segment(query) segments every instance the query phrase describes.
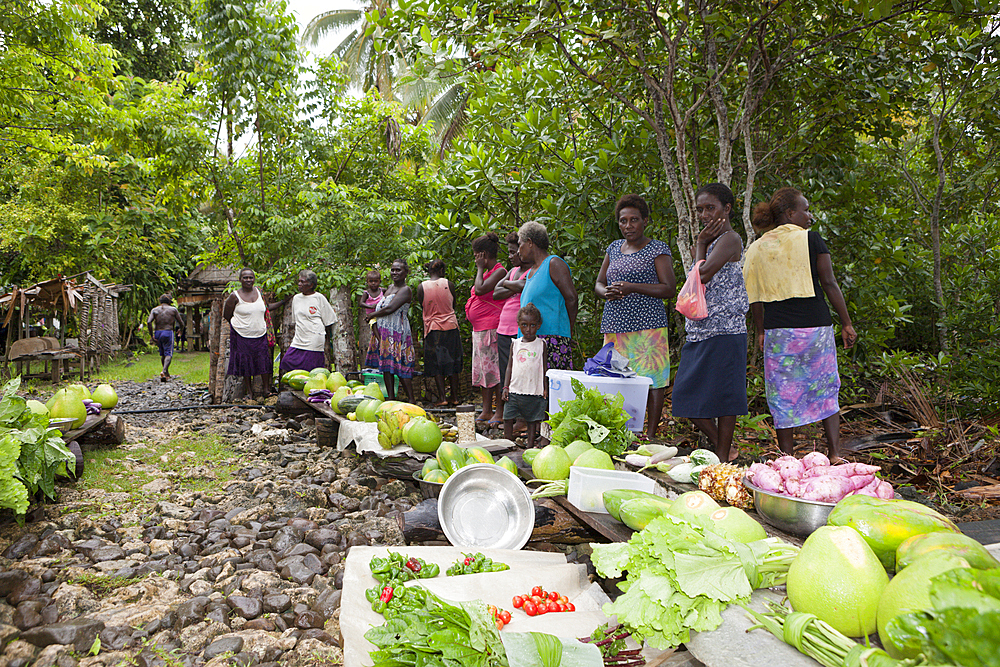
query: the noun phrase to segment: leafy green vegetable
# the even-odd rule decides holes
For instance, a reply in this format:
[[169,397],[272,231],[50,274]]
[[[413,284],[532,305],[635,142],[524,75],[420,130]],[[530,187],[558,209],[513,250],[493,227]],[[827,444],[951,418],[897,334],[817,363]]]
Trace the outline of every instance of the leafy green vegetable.
[[55,498],[55,478],[57,474],[66,474],[75,470],[76,459],[73,453],[68,450],[57,429],[48,428],[48,419],[46,415],[32,412],[23,398],[17,395],[20,384],[20,377],[11,380],[4,385],[0,402],[0,508],[11,508],[19,515],[23,515],[29,507],[29,497],[40,489],[50,500]]
[[537,651],[541,659],[543,667],[560,667],[562,659],[563,650],[563,646],[560,640],[552,635],[535,632],[531,633]]
[[506,655],[495,622],[482,601],[451,603],[424,589],[424,605],[389,619],[383,625],[369,629],[364,637],[378,648],[370,653],[374,667],[397,667],[409,665],[452,667],[507,667]]
[[585,440],[613,457],[621,456],[632,443],[634,435],[625,427],[630,418],[627,412],[623,409],[624,399],[621,394],[606,396],[595,388],[587,388],[578,380],[574,378],[570,382],[577,398],[569,401],[560,401],[560,411],[549,418],[548,423],[552,429],[551,443],[564,446],[575,440]]
[[897,645],[917,650],[934,663],[967,667],[1000,667],[1000,635],[996,632],[1000,624],[1000,573],[997,569],[985,570],[959,568],[944,573],[931,580],[930,594],[932,609],[896,617],[887,624],[886,631]]
[[655,519],[626,543],[593,544],[592,560],[599,574],[606,577],[618,577],[626,570],[629,576],[619,586],[623,593],[615,602],[605,606],[603,610],[608,616],[614,615],[639,638],[659,648],[674,647],[689,640],[691,630],[702,631],[716,629],[721,623],[721,611],[730,603],[747,601],[754,588],[769,587],[783,583],[788,567],[798,552],[797,548],[774,538],[743,544],[728,540],[712,531],[710,519],[699,517],[688,520],[668,515]]

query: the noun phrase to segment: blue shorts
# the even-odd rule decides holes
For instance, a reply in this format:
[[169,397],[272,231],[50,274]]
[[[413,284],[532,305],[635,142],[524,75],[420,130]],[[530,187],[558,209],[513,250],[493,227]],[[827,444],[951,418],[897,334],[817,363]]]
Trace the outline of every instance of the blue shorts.
[[172,356],[173,352],[174,338],[173,330],[158,330],[154,332],[154,339],[159,349],[159,353],[161,357]]

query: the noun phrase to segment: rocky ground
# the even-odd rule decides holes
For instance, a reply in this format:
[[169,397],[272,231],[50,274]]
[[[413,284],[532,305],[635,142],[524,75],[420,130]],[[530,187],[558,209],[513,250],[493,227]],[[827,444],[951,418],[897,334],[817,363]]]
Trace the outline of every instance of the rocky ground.
[[[128,416],[123,473],[150,477],[134,494],[61,486],[59,502],[46,505],[39,519],[22,526],[4,518],[0,528],[0,667],[94,667],[126,664],[148,667],[192,665],[287,665],[341,664],[339,621],[344,552],[353,545],[403,545],[395,515],[422,500],[411,486],[377,476],[353,454],[316,446],[312,418],[280,416],[272,409],[205,409]],[[214,433],[228,441],[233,455],[217,464],[232,472],[223,480],[211,464],[160,473],[153,446]],[[120,389],[120,410],[199,404],[206,400],[203,389],[174,382],[129,383]],[[190,480],[201,480],[198,491],[190,490]]]

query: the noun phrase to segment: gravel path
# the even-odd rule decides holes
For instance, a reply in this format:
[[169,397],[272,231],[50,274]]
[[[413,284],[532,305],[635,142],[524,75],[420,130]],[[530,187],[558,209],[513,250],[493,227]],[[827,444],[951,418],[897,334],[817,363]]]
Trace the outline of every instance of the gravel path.
[[[341,665],[339,614],[345,550],[355,544],[403,545],[395,516],[421,500],[401,482],[377,476],[354,455],[316,446],[313,421],[307,415],[292,419],[264,410],[230,408],[129,415],[123,469],[153,477],[138,493],[112,493],[61,485],[59,502],[46,505],[43,518],[22,527],[9,520],[0,523],[0,667],[91,667],[126,664],[148,667],[202,665]],[[155,458],[148,460],[152,446],[215,433],[229,442],[234,455],[222,463],[236,470],[228,482],[211,485],[217,474],[210,464],[162,473]],[[120,410],[205,404],[205,388],[174,382],[119,383]],[[184,491],[178,480],[202,479],[204,491]]]

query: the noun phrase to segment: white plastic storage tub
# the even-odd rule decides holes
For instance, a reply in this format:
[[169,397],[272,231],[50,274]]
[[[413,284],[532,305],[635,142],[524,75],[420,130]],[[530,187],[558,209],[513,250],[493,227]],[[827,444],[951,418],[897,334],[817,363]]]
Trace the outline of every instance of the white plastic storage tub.
[[620,393],[624,398],[624,408],[630,418],[626,427],[635,432],[642,431],[645,417],[648,392],[653,380],[645,376],[637,376],[630,378],[618,378],[588,375],[580,371],[570,371],[558,369],[550,369],[547,373],[549,385],[549,413],[554,414],[560,411],[559,402],[576,399],[570,379],[578,379],[586,388],[595,387],[603,394],[612,395]]
[[571,466],[567,495],[569,502],[582,511],[601,513],[608,513],[604,505],[603,496],[604,491],[626,489],[655,493],[655,481],[651,478],[635,472],[599,469]]

